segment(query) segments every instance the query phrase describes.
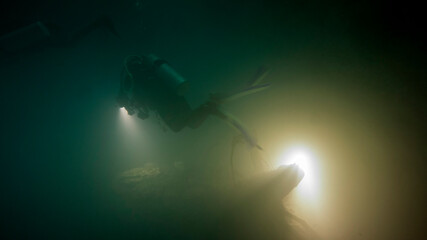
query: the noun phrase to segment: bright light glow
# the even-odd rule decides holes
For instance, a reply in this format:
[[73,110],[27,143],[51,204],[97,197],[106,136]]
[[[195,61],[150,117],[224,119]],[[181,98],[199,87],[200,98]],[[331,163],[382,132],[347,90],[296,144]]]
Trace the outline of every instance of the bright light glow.
[[305,151],[301,150],[297,150],[290,153],[289,156],[286,157],[288,162],[287,164],[295,164],[300,168],[307,174],[309,175],[310,170],[310,165],[309,160],[310,162],[310,157],[308,153]]
[[279,165],[287,165],[296,164],[304,173],[304,177],[295,190],[300,197],[313,200],[317,198],[317,193],[319,189],[319,181],[318,164],[318,160],[311,150],[306,147],[302,146],[294,146],[285,150],[280,156],[279,161],[278,160]]
[[123,107],[119,109],[120,113],[119,116],[120,120],[120,124],[125,128],[128,130],[135,130],[135,126],[134,119],[132,119],[132,115],[131,117],[127,112],[127,110]]
[[123,107],[121,107],[120,110],[120,114],[122,118],[124,118],[129,117],[130,119],[130,115],[126,112],[128,111]]

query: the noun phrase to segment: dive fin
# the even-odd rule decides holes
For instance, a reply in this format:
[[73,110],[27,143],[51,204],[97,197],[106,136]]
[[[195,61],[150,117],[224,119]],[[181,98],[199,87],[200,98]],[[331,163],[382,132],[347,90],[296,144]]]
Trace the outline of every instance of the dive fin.
[[239,98],[252,94],[262,91],[268,88],[272,84],[268,83],[260,84],[261,81],[269,74],[270,70],[270,69],[265,66],[262,66],[258,68],[257,72],[251,80],[247,82],[246,87],[242,90],[235,92],[231,94],[213,94],[210,96],[214,99],[213,100],[219,103],[223,103],[238,99]]
[[270,73],[271,69],[264,65],[263,65],[259,67],[256,74],[254,76],[252,80],[248,81],[247,86],[247,87],[251,87],[254,86],[258,84]]
[[223,103],[238,99],[239,98],[244,97],[244,96],[259,92],[264,90],[271,86],[271,84],[269,83],[265,83],[267,84],[264,84],[253,86],[247,88],[237,92],[231,95],[221,99],[221,103]]

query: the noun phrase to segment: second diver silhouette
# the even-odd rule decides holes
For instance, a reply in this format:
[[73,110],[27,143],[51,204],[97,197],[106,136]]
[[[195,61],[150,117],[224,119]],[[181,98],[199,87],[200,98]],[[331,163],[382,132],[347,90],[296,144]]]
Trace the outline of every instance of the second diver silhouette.
[[102,15],[85,25],[80,27],[73,31],[70,31],[54,23],[38,21],[17,29],[4,35],[0,36],[0,57],[3,62],[7,62],[29,53],[33,52],[33,51],[51,47],[63,48],[74,47],[78,42],[97,29],[105,29],[117,37],[121,38],[115,28],[111,18],[106,15]]

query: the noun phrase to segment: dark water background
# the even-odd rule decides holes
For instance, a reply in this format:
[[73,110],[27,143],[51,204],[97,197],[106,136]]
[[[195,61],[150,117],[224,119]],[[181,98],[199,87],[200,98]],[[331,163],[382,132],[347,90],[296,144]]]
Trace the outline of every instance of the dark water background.
[[[425,191],[426,152],[424,147],[426,112],[425,40],[422,36],[423,31],[421,10],[410,2],[400,5],[372,1],[312,3],[304,0],[294,3],[268,1],[158,1],[126,0],[120,1],[32,1],[15,3],[11,6],[2,5],[1,34],[39,20],[53,23],[72,31],[104,14],[112,17],[121,39],[102,29],[96,30],[71,48],[40,47],[8,59],[0,66],[1,92],[1,234],[10,239],[93,239],[174,238],[190,236],[194,222],[178,225],[184,221],[166,210],[157,212],[160,223],[154,224],[135,214],[133,209],[114,188],[114,179],[119,173],[148,163],[165,164],[184,161],[188,173],[197,181],[230,181],[226,162],[233,133],[230,128],[216,119],[210,119],[198,130],[185,130],[179,133],[163,132],[154,119],[144,122],[134,119],[132,129],[125,129],[115,102],[123,60],[127,55],[154,53],[168,60],[191,84],[191,92],[186,96],[193,107],[203,104],[211,91],[234,90],[245,83],[260,65],[267,64],[273,69],[268,79],[275,88],[231,104],[228,108],[254,131],[267,151],[277,152],[283,139],[290,142],[293,137],[314,142],[322,150],[325,161],[328,207],[318,219],[328,219],[329,225],[316,228],[320,235],[332,239],[420,239]],[[184,214],[199,209],[195,204],[184,207]],[[209,216],[199,217],[201,222],[209,222]]]

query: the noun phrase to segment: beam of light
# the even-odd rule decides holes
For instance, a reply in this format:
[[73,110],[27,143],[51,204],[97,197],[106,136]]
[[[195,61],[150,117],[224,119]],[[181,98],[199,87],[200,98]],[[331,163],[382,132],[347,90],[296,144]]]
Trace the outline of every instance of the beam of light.
[[127,110],[123,107],[122,107],[119,109],[120,113],[120,118],[124,121],[129,121],[131,120],[131,116],[128,114]]
[[134,133],[137,127],[135,122],[135,118],[134,120],[131,115],[128,114],[127,110],[123,107],[119,109],[119,122],[120,128],[122,128],[125,134],[129,135],[133,135],[133,131]]
[[126,108],[121,108],[117,110],[117,150],[120,154],[118,155],[120,156],[117,160],[120,166],[128,168],[130,164],[140,163],[141,159],[145,159],[152,148],[148,141],[150,138],[144,130],[143,122],[135,116],[128,115]]

